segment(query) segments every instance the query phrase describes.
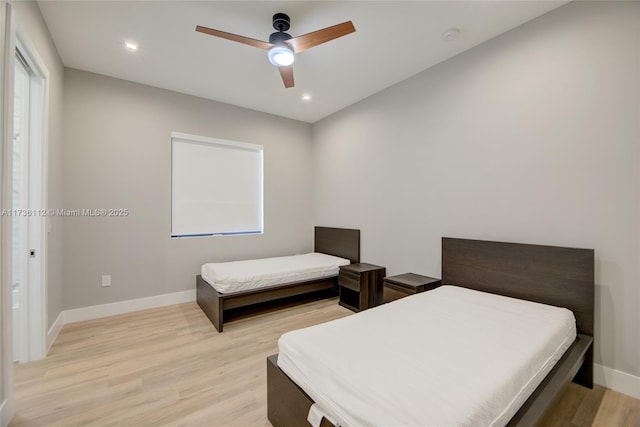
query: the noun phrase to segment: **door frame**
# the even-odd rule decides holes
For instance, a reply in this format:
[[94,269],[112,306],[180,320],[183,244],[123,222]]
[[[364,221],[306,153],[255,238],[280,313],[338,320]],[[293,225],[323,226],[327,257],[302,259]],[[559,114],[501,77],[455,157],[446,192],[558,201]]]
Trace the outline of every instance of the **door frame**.
[[46,215],[47,209],[47,184],[48,144],[47,137],[48,133],[49,73],[29,38],[18,29],[15,39],[14,55],[18,49],[33,73],[30,78],[30,96],[28,160],[29,177],[28,202],[30,214],[27,219],[28,239],[28,248],[35,251],[36,257],[28,259],[27,317],[27,328],[28,336],[26,342],[27,347],[25,357],[19,362],[24,362],[42,359],[46,356],[48,323],[47,308],[47,244],[49,219]]
[[[13,103],[14,65],[17,43],[29,59],[32,70],[43,80],[40,92],[43,107],[37,113],[41,116],[38,137],[41,141],[41,151],[35,154],[40,158],[39,176],[34,178],[41,181],[41,194],[37,195],[34,208],[46,209],[47,205],[48,126],[49,90],[49,73],[43,61],[25,31],[17,27],[12,5],[5,0],[0,0],[0,96],[0,130],[0,175],[2,182],[0,189],[0,209],[11,209],[11,190],[13,126]],[[14,412],[14,398],[12,326],[11,265],[12,256],[11,230],[12,216],[0,216],[0,345],[0,427],[7,426]],[[29,290],[29,308],[32,314],[37,313],[35,321],[30,321],[29,329],[30,359],[34,360],[45,357],[47,350],[46,342],[47,332],[47,249],[48,219],[44,216],[39,216],[35,222],[41,239],[33,247],[42,255],[36,258],[40,267],[40,286]]]

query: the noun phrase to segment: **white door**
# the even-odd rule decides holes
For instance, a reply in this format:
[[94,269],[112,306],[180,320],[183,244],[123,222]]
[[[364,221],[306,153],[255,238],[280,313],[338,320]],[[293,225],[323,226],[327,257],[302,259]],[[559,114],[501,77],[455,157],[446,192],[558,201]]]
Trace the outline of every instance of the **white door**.
[[46,344],[45,265],[45,196],[45,163],[46,153],[44,139],[45,117],[45,80],[33,53],[24,48],[19,38],[16,43],[16,52],[14,72],[12,164],[12,286],[14,361],[23,362],[40,359],[46,355]]
[[29,158],[30,80],[31,74],[30,69],[18,51],[16,57],[14,75],[14,114],[13,119],[12,198],[12,285],[14,361],[27,361],[29,353],[28,342],[28,323],[29,319],[28,300],[28,227],[29,199],[28,195],[29,181]]

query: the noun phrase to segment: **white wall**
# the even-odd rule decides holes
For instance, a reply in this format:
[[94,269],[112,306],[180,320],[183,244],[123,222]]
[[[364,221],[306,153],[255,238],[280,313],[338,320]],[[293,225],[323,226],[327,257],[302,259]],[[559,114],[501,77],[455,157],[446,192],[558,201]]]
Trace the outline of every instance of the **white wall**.
[[337,113],[313,126],[315,174],[314,222],[362,229],[362,261],[385,265],[388,275],[411,271],[440,277],[440,237],[446,236],[594,248],[596,255],[596,362],[639,377],[640,373],[640,150],[640,2],[573,2]]
[[[64,309],[70,309],[195,289],[195,277],[203,263],[299,253],[311,249],[313,232],[311,218],[311,154],[310,125],[229,105],[67,68],[65,74],[64,125],[64,207],[68,209],[99,208],[127,208],[131,215],[123,218],[64,217]],[[265,231],[263,235],[196,238],[170,240],[170,136],[173,131],[264,145]],[[102,288],[99,283],[103,274],[112,274],[112,287]]]

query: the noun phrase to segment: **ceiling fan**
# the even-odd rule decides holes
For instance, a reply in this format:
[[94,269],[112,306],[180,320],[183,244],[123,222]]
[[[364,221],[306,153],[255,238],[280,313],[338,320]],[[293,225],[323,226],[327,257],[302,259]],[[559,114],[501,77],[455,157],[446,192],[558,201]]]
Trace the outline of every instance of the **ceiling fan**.
[[276,13],[273,17],[273,26],[276,31],[269,36],[269,42],[259,40],[197,25],[195,31],[210,35],[234,41],[267,50],[269,61],[279,69],[285,88],[289,88],[294,86],[293,68],[294,54],[302,52],[313,47],[346,35],[356,31],[353,24],[349,21],[299,36],[294,38],[286,32],[290,27],[290,17],[283,13]]

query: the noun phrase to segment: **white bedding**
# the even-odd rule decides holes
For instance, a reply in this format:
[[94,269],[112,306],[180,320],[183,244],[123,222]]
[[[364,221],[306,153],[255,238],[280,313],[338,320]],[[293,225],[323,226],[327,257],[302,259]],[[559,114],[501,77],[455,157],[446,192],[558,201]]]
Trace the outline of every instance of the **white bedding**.
[[208,263],[203,265],[201,271],[202,278],[216,289],[219,293],[229,293],[278,285],[280,284],[329,277],[338,275],[340,266],[350,264],[350,260],[322,253],[309,253],[300,255],[218,263]]
[[570,310],[449,286],[443,286],[434,290],[405,298],[334,321],[285,334],[279,340],[278,366],[312,398],[323,412],[343,427],[358,426],[501,426],[506,424],[560,358],[576,337],[575,318]]

